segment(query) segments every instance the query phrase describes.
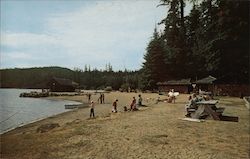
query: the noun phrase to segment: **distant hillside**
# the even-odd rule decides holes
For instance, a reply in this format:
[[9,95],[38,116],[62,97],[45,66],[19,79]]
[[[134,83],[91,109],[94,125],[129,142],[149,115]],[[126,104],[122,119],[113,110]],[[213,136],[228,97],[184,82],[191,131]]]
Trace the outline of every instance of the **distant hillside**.
[[50,78],[54,76],[57,77],[72,79],[73,80],[74,75],[74,71],[71,70],[66,68],[56,67],[38,67],[34,68],[29,68],[21,69],[17,68],[13,69],[4,69],[0,70],[1,80],[0,87],[3,88],[45,88],[47,83]]
[[119,88],[128,89],[129,86],[132,90],[138,88],[139,80],[139,71],[126,71],[122,72],[122,71],[115,72],[111,70],[107,70],[101,71],[95,69],[93,70],[87,69],[84,71],[80,69],[71,70],[67,68],[57,67],[39,67],[37,68],[30,68],[22,69],[18,68],[12,69],[4,69],[0,70],[1,80],[0,87],[3,88],[46,88],[46,85],[52,77],[56,77],[70,79],[78,83],[82,89],[103,89],[108,86],[110,86],[117,91]]

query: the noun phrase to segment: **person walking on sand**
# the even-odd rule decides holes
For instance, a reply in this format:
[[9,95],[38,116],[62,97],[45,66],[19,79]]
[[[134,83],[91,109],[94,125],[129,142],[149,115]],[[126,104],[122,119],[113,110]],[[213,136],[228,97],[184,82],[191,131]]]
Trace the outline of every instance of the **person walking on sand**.
[[117,112],[117,105],[118,99],[116,99],[113,103],[113,108],[112,112],[118,113]]
[[93,115],[93,118],[95,118],[94,109],[95,106],[93,101],[92,100],[90,106],[89,104],[90,108],[90,119]]

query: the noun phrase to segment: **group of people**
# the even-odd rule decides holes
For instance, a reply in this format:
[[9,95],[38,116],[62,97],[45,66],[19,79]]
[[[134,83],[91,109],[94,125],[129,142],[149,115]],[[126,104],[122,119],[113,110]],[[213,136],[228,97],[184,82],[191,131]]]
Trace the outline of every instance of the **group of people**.
[[[98,99],[98,103],[103,104],[104,104],[105,98],[104,93],[100,93],[100,97]],[[91,101],[91,95],[92,97],[91,93],[87,93],[89,94],[85,94],[87,95],[88,103],[91,103],[92,99]]]
[[[138,110],[138,106],[142,106],[142,98],[140,94],[138,96],[138,102],[137,104],[136,99],[134,96],[130,105],[130,109],[128,109],[125,105],[124,107],[124,111],[129,111],[127,110],[133,111]],[[90,105],[90,118],[93,117],[94,119],[95,115],[94,111],[95,105],[94,101],[91,101],[89,107]],[[112,112],[116,113],[118,112],[117,108],[118,104],[118,99],[114,99],[116,100],[112,103]],[[99,103],[99,99],[101,104],[104,103],[104,94],[101,94],[98,100],[98,104]]]
[[[138,110],[138,106],[142,106],[142,98],[140,94],[138,96],[138,102],[137,104],[136,99],[134,96],[131,103],[130,102],[130,106],[129,110],[127,106],[124,106],[124,111],[129,111],[127,110],[134,111]],[[116,114],[117,110],[117,105],[118,99],[116,99],[113,103],[113,107],[112,112],[115,112]]]
[[100,93],[100,97],[98,99],[98,103],[103,104],[104,104],[105,96],[104,98],[104,93]]
[[174,92],[174,89],[171,89],[168,94],[168,98],[169,97],[167,101],[169,103],[173,103],[171,102],[175,103],[176,98],[179,94],[179,92]]
[[[191,96],[189,96],[189,102],[185,107],[187,112],[186,116],[189,117],[190,117],[191,114],[189,110],[192,109],[197,109],[197,107],[196,103],[203,100],[208,100],[212,98],[208,96],[197,96],[195,93]],[[124,106],[124,111],[134,111],[138,110],[138,106],[142,106],[142,98],[140,94],[138,96],[138,103],[135,97],[133,97],[131,102],[129,106],[130,107]],[[93,117],[95,117],[94,111],[95,105],[94,101],[91,101],[89,107],[90,105],[90,118]],[[116,113],[119,111],[117,110],[118,104],[118,99],[115,99],[113,103],[112,104],[112,112]],[[168,95],[174,101],[177,94],[174,94],[179,92],[174,92],[174,90],[171,90]],[[105,94],[101,93],[99,98],[98,99],[98,103],[103,104],[104,102],[104,95]],[[88,94],[88,100],[91,100],[91,94]]]
[[190,117],[191,113],[190,114],[190,109],[194,109],[196,110],[198,108],[196,104],[198,102],[206,100],[210,100],[211,98],[211,97],[206,95],[202,96],[196,96],[198,95],[194,93],[192,96],[189,96],[189,103],[185,106],[187,113],[185,116],[188,117]]

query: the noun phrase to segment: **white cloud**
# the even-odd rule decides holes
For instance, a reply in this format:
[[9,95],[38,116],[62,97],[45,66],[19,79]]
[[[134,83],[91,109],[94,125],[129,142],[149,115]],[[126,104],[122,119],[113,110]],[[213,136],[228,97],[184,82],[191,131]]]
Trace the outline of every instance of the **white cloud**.
[[33,57],[29,54],[22,52],[13,52],[9,53],[4,53],[4,56],[2,57],[3,59],[8,58],[19,60],[25,59],[26,60],[34,60],[34,57]]
[[13,63],[15,63],[15,66],[14,67],[28,67],[32,66],[32,63],[29,62],[37,59],[36,58],[30,54],[29,53],[21,52],[2,52],[1,50],[1,67],[3,66],[7,67],[11,67],[11,66],[13,67]]
[[[138,54],[137,50],[140,48],[140,54],[143,55],[147,42],[153,31],[154,23],[158,21],[155,17],[159,16],[159,8],[156,8],[157,3],[150,1],[116,1],[112,3],[107,3],[104,1],[99,1],[94,7],[85,9],[85,7],[77,11],[67,14],[54,16],[48,20],[48,27],[58,34],[62,35],[61,43],[67,47],[72,56],[89,56],[95,59],[107,61],[114,59],[122,61],[119,57],[135,56],[132,54]],[[163,17],[157,17],[160,19]]]
[[34,46],[45,45],[56,44],[56,40],[57,41],[55,37],[44,34],[25,33],[20,33],[6,32],[2,32],[1,37],[1,41],[2,45],[6,46],[15,47],[19,47]]
[[[37,57],[42,55],[46,58],[51,58],[48,60],[48,65],[58,65],[68,67],[82,67],[86,64],[99,68],[109,62],[117,69],[123,69],[124,65],[130,69],[137,69],[141,66],[142,57],[149,39],[153,32],[153,29],[156,23],[163,19],[165,11],[164,7],[156,8],[159,0],[153,1],[143,0],[145,1],[97,1],[95,5],[87,6],[83,6],[82,8],[69,13],[59,14],[50,14],[50,16],[44,24],[46,29],[46,33],[42,32],[38,33],[19,33],[5,32],[1,37],[2,45],[15,48],[33,56]],[[59,57],[62,61],[56,60]]]

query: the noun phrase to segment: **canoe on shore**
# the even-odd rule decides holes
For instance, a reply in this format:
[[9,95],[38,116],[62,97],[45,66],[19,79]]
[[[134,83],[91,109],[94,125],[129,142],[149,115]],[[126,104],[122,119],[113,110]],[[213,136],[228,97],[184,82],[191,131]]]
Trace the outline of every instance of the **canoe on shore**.
[[87,107],[87,104],[66,104],[65,107],[65,109],[69,109],[82,108]]

